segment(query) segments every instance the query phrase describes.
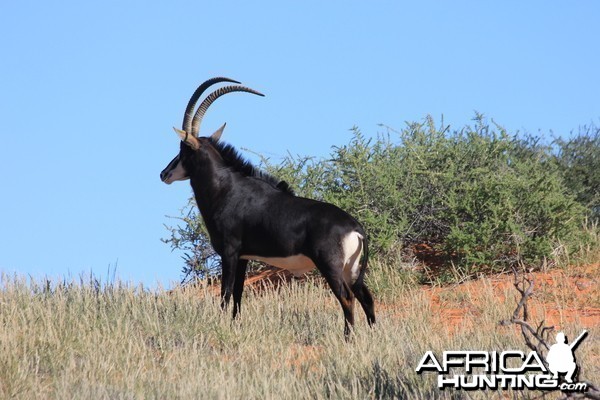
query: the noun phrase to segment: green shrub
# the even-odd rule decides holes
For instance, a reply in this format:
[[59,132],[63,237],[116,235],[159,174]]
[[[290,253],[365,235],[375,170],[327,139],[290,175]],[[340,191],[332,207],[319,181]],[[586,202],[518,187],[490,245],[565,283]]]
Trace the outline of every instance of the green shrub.
[[[394,248],[407,248],[420,243],[430,244],[448,261],[454,261],[466,272],[475,272],[481,267],[494,270],[519,262],[533,263],[550,256],[557,242],[571,240],[582,226],[584,211],[564,184],[561,171],[553,160],[550,147],[539,146],[537,138],[520,139],[510,135],[500,126],[487,124],[481,116],[477,116],[474,125],[450,133],[448,127],[437,128],[430,117],[423,123],[412,123],[399,132],[388,128],[386,134],[369,140],[356,128],[352,129],[353,137],[348,145],[334,148],[328,161],[288,156],[281,164],[265,166],[273,173],[289,181],[301,194],[333,203],[355,216],[364,224],[376,251],[383,254]],[[391,138],[392,134],[398,137],[396,144]]]
[[557,139],[556,142],[558,148],[555,158],[563,174],[565,183],[569,190],[576,195],[577,201],[587,208],[589,217],[597,223],[600,219],[600,127],[591,125],[580,128],[578,134],[569,140]]
[[[274,175],[288,182],[298,195],[331,202],[355,216],[364,226],[369,236],[373,253],[384,257],[399,250],[410,251],[415,245],[425,243],[432,247],[438,258],[454,264],[460,273],[471,274],[481,271],[496,271],[518,263],[536,263],[551,256],[556,244],[577,241],[587,210],[576,199],[599,194],[580,180],[576,168],[577,162],[568,157],[570,147],[563,144],[559,156],[535,137],[520,138],[509,134],[500,126],[487,123],[481,115],[477,115],[472,125],[453,132],[446,126],[436,127],[430,116],[422,123],[411,123],[399,131],[388,128],[373,138],[368,138],[355,126],[348,144],[334,148],[327,159],[289,155],[277,164],[262,158],[263,167]],[[198,242],[189,247],[200,251],[194,260],[205,260],[206,237],[195,223],[182,231],[173,230],[169,243],[176,249],[191,239]],[[594,159],[590,156],[581,168],[587,168]]]

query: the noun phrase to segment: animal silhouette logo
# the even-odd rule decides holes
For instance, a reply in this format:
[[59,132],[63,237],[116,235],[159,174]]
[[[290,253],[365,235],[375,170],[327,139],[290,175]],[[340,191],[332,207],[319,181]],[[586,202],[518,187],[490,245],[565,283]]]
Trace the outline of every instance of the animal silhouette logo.
[[558,332],[556,336],[556,343],[551,346],[546,358],[550,372],[552,372],[554,379],[558,379],[559,373],[566,373],[565,379],[569,383],[573,383],[573,377],[577,368],[574,354],[574,350],[587,335],[587,330],[584,330],[576,339],[569,344],[567,344],[567,340],[563,332]]

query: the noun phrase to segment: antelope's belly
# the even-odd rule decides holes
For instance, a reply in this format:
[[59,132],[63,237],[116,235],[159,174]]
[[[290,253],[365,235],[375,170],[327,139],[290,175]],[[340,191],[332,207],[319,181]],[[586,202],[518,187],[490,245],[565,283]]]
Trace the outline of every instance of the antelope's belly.
[[253,260],[260,261],[273,266],[287,270],[294,274],[296,276],[300,276],[312,270],[316,267],[311,259],[302,254],[285,257],[263,257],[251,255],[243,255],[239,258],[247,260]]

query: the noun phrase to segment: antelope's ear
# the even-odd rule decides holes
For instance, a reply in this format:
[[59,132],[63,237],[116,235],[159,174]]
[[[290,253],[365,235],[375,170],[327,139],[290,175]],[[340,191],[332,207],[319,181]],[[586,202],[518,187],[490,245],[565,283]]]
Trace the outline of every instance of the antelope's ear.
[[197,150],[200,148],[200,144],[197,138],[192,135],[189,135],[186,131],[180,130],[174,127],[174,131],[175,131],[182,141],[192,148],[192,149]]
[[226,123],[224,123],[221,127],[214,132],[210,137],[213,141],[217,142],[219,141],[224,129],[225,129]]

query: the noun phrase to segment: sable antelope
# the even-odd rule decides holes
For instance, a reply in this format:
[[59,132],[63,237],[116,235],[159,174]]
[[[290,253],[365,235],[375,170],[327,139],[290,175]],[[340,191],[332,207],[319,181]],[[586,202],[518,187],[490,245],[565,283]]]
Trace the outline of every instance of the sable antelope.
[[[181,130],[174,128],[181,140],[179,153],[160,174],[161,180],[168,184],[180,180],[190,180],[197,204],[207,228],[212,245],[222,260],[221,305],[225,310],[233,293],[233,318],[239,314],[248,260],[257,260],[289,271],[298,276],[317,268],[325,278],[342,307],[345,318],[345,334],[347,338],[354,321],[353,312],[354,298],[358,299],[366,315],[369,326],[375,322],[373,299],[364,281],[368,257],[367,237],[361,225],[353,217],[334,205],[310,199],[295,196],[287,183],[259,170],[243,159],[233,147],[220,141],[225,124],[209,137],[199,137],[199,130],[204,115],[211,104],[220,96],[234,92],[245,92],[261,96],[262,94],[228,78],[218,77],[206,81],[196,89],[186,107]],[[209,87],[222,81],[237,84],[223,87],[207,95],[194,114],[195,103]]]

